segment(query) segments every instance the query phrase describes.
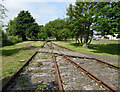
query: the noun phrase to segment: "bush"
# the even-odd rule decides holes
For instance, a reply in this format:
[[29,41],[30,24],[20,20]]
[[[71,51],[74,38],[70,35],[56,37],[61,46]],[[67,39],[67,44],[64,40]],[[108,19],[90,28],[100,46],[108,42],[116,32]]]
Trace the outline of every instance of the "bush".
[[2,46],[6,46],[7,42],[7,36],[8,38],[7,34],[2,31]]
[[[19,36],[14,36],[8,37],[6,33],[2,32],[2,46],[6,46],[13,45],[17,43],[22,42],[22,38],[17,37]],[[9,38],[9,39],[8,40],[8,38]]]
[[15,44],[21,42],[22,42],[22,38],[20,38],[17,36],[11,36],[10,39],[13,44]]

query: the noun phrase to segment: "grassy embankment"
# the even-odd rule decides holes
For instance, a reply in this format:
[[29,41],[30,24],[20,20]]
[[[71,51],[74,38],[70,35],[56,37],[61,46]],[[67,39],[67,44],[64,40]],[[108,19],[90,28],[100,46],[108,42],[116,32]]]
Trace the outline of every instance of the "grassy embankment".
[[24,62],[22,63],[19,62],[19,60],[27,60],[34,54],[36,50],[42,46],[44,42],[40,41],[24,41],[26,42],[22,42],[11,46],[7,46],[0,48],[1,51],[2,49],[2,76],[0,76],[1,79],[2,77],[3,81],[3,82],[7,80],[18,68],[24,64]]
[[120,43],[119,45],[117,41],[115,42],[107,42],[103,40],[97,41],[92,41],[91,44],[86,47],[78,46],[75,42],[75,40],[70,40],[72,41],[52,41],[55,43],[62,46],[73,50],[78,52],[82,52],[95,54],[100,55],[104,55],[117,58],[119,54],[120,49],[119,47]]

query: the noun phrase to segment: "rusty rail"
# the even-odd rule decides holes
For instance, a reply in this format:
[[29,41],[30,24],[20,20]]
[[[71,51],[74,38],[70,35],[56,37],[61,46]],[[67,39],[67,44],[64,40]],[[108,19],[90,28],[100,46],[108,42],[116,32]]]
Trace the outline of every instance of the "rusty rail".
[[[110,90],[112,92],[116,92],[115,88],[112,87],[97,77],[88,71],[87,70],[76,63],[68,57],[64,55],[62,55],[62,57],[71,63],[75,66],[82,71],[88,76],[93,79],[100,85],[107,89],[108,90]],[[54,56],[53,59],[55,63],[56,61]],[[53,57],[54,55],[54,53],[52,51]],[[52,46],[52,42],[51,45],[51,47],[53,50]],[[58,75],[59,74],[59,70],[57,74]],[[60,76],[57,77],[61,78],[60,77]],[[56,66],[58,67],[57,64]],[[59,80],[58,82],[60,82]],[[60,85],[62,85],[61,83]],[[63,46],[63,48],[64,48],[64,47]],[[62,87],[61,86],[61,88],[62,88]]]
[[114,88],[107,84],[103,81],[88,71],[87,70],[76,63],[68,57],[64,55],[63,54],[63,58],[64,58],[74,65],[75,66],[82,71],[91,78],[93,79],[99,84],[108,90],[113,91],[111,92],[115,92],[115,88]]
[[[120,72],[120,67],[113,65],[107,62],[96,58],[88,57],[84,57],[82,58],[92,59],[98,61],[98,62],[106,64],[115,69],[119,70]],[[76,52],[76,51],[66,48],[57,44],[53,43],[51,43],[58,46],[59,47],[72,51],[72,52]],[[79,52],[78,51],[78,53],[79,53]],[[80,58],[81,58],[81,57],[80,56]]]
[[53,52],[53,48],[51,43],[51,46],[50,46],[52,50],[52,55],[55,68],[56,76],[57,74],[57,79],[59,87],[59,91],[63,92],[63,88],[61,79],[60,74],[56,60],[56,58]]
[[7,92],[5,91],[9,84],[10,83],[12,82],[14,78],[18,75],[25,66],[27,66],[32,59],[37,53],[37,50],[24,64],[11,76],[10,79],[7,80],[2,86],[2,91],[5,92],[3,91]]

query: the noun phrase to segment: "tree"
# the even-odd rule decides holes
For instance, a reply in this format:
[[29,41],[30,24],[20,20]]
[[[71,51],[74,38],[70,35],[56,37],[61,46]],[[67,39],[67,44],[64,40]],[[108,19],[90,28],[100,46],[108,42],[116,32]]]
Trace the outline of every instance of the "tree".
[[62,40],[65,39],[63,40],[68,40],[66,39],[70,37],[70,32],[68,28],[65,28],[61,30],[60,33]]
[[18,15],[15,19],[14,17],[14,20],[10,20],[10,22],[9,22],[7,30],[10,35],[12,35],[16,36],[17,35],[22,38],[23,41],[27,40],[27,36],[28,37],[32,39],[35,38],[36,39],[38,31],[40,30],[36,28],[38,28],[38,24],[36,22],[35,24],[35,19],[31,16],[29,12],[27,11],[22,10]]
[[15,28],[16,24],[15,26],[16,18],[15,16],[14,20],[10,20],[7,26],[6,31],[9,36],[12,36],[16,35],[15,31],[17,30]]
[[[55,37],[56,38],[56,40],[61,40],[64,39],[65,33],[68,34],[65,32],[64,31],[67,31],[68,32],[69,30],[67,29],[67,24],[66,21],[64,19],[56,19],[57,20],[51,21],[45,25],[45,27],[48,37]],[[68,36],[65,37],[66,40]],[[63,31],[63,30],[65,30]]]
[[8,11],[5,7],[4,5],[0,4],[0,22],[2,23],[4,18],[7,17],[6,13],[4,12]]
[[[93,15],[94,16],[95,16],[95,12],[96,8],[95,10],[96,6],[96,2],[80,2],[76,1],[76,4],[74,6],[72,5],[71,4],[67,10],[67,14],[69,17],[71,21],[71,24],[75,25],[74,26],[73,31],[75,35],[76,40],[78,40],[80,38],[81,43],[83,46],[87,44],[88,42],[89,44],[88,40],[89,36],[92,36],[93,30],[90,30],[90,28],[92,24],[94,21]],[[83,39],[84,37],[84,41],[83,43]]]
[[43,39],[45,41],[46,40],[48,36],[44,26],[40,26],[40,31],[39,29],[38,37],[39,39]]
[[39,25],[37,23],[33,23],[27,30],[26,32],[26,36],[32,39],[33,40],[38,39],[38,35],[40,28],[39,30]]
[[119,15],[120,17],[120,7],[119,9],[120,6],[120,2],[102,2],[97,4],[97,8],[98,12],[97,10],[97,17],[96,15],[97,19],[93,26],[92,27],[93,29],[97,31],[102,33],[102,35],[113,34],[115,33],[120,34],[119,28],[120,24],[119,22],[120,20]]

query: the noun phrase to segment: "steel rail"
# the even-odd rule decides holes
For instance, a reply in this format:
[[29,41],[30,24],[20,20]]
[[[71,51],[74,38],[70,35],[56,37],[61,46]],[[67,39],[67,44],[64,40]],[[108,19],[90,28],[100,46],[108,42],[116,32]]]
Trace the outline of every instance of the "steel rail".
[[11,83],[16,76],[20,73],[25,66],[27,66],[32,59],[37,53],[37,50],[24,64],[11,76],[2,86],[2,92],[7,92],[5,91],[9,84],[10,83]]
[[[62,55],[62,57],[71,63],[75,66],[82,71],[88,76],[93,79],[100,85],[107,89],[108,90],[110,90],[112,92],[116,92],[116,89],[112,87],[97,77],[88,71],[87,70],[76,63],[68,57],[64,55]],[[52,44],[52,43],[51,42],[51,44]]]
[[[120,67],[114,65],[102,60],[95,58],[90,57],[86,56],[88,57],[84,57],[82,58],[92,59],[98,61],[98,62],[106,64],[115,69],[119,70],[120,72]],[[54,43],[51,43],[58,46],[59,47],[69,50],[73,52],[77,52],[73,50],[67,48]],[[78,53],[82,54],[79,52],[78,52]],[[80,58],[81,58],[81,57],[80,56]]]
[[62,80],[61,79],[60,74],[56,60],[56,58],[54,54],[52,44],[50,45],[52,46],[50,46],[52,50],[52,55],[54,64],[55,70],[57,77],[57,79],[59,87],[59,91],[63,92]]
[[76,63],[68,57],[64,55],[62,57],[71,63],[75,66],[82,71],[91,78],[95,80],[98,84],[102,86],[108,90],[112,91],[113,92],[117,91],[115,90],[116,89],[107,84],[103,81],[88,71],[87,70]]

